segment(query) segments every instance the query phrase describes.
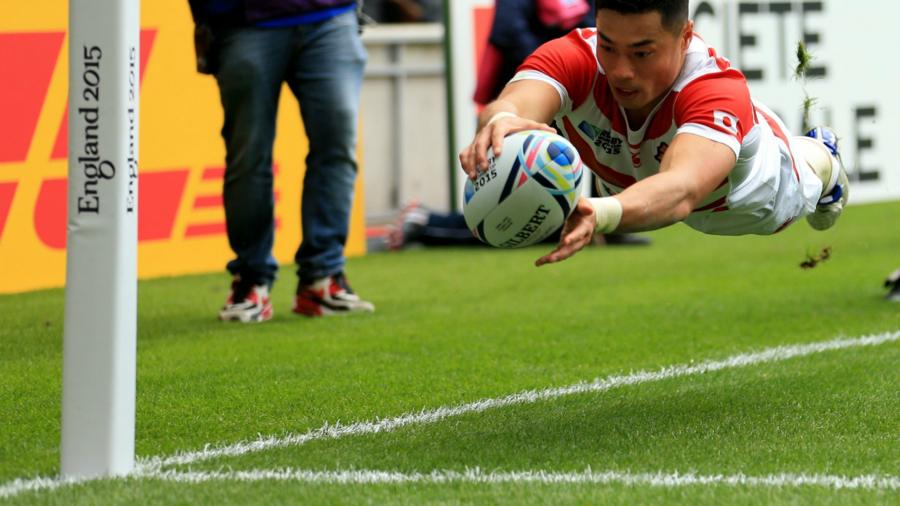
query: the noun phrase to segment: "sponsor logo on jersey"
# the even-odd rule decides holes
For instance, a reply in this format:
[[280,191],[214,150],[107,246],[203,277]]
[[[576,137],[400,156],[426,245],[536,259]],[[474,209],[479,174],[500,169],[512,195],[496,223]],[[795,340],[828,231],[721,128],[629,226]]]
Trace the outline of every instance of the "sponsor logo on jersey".
[[594,145],[602,149],[608,155],[617,155],[621,153],[623,141],[619,138],[612,135],[611,131],[601,129],[583,120],[579,125],[579,130],[586,135],[593,141]]

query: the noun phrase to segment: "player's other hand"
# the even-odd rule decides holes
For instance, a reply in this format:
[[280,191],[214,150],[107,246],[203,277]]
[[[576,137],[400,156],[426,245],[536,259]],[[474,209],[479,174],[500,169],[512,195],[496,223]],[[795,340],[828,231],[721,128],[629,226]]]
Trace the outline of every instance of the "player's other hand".
[[499,156],[501,152],[504,138],[511,133],[528,130],[541,130],[556,133],[555,129],[546,124],[512,115],[501,117],[483,127],[476,135],[472,143],[460,152],[459,159],[463,170],[471,181],[475,179],[478,172],[486,169],[488,164],[487,159],[488,149],[492,148],[495,157]]
[[534,264],[538,267],[550,263],[562,261],[572,256],[586,246],[591,244],[596,224],[593,208],[586,198],[581,197],[576,206],[564,225],[558,245],[552,252],[538,259]]

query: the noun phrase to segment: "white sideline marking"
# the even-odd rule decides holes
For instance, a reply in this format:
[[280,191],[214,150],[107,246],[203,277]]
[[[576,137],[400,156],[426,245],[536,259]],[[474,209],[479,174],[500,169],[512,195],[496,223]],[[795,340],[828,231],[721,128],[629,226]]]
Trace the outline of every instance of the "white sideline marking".
[[452,407],[443,406],[432,410],[404,414],[396,417],[374,421],[364,421],[347,425],[327,423],[320,428],[301,434],[288,435],[284,437],[262,437],[254,441],[237,443],[225,446],[209,447],[193,452],[178,453],[169,457],[152,457],[138,461],[138,473],[157,470],[167,466],[182,465],[223,457],[239,456],[274,448],[302,445],[314,440],[335,439],[350,436],[388,432],[410,425],[434,423],[452,417],[515,405],[532,403],[575,394],[603,392],[620,387],[771,362],[776,362],[833,350],[865,346],[875,346],[900,339],[900,330],[880,334],[799,345],[773,347],[759,352],[738,354],[719,361],[705,361],[695,365],[685,364],[674,365],[654,371],[641,371],[625,375],[616,375],[596,379],[592,382],[580,382],[569,386],[526,391],[499,398],[490,398]]
[[[274,448],[303,445],[311,441],[393,431],[409,425],[434,423],[452,417],[508,406],[532,403],[574,394],[603,392],[614,388],[728,369],[781,361],[829,351],[856,347],[875,346],[900,340],[900,330],[855,338],[841,338],[823,342],[769,348],[759,352],[738,354],[719,361],[706,361],[695,365],[687,364],[674,365],[654,371],[641,371],[626,375],[616,375],[563,387],[526,391],[499,398],[484,399],[461,405],[405,414],[393,418],[360,422],[348,425],[326,423],[321,428],[280,438],[268,437],[249,442],[241,442],[225,446],[207,447],[200,451],[179,453],[168,457],[158,456],[138,460],[133,478],[163,476],[162,469],[167,466],[184,465],[220,457],[237,456]],[[85,479],[34,478],[29,480],[19,479],[0,486],[0,498],[11,497],[27,491],[53,490],[63,486],[91,480]],[[888,481],[896,478],[887,476]]]
[[86,479],[81,480],[73,478],[63,479],[65,478],[49,478],[39,477],[32,479],[17,479],[7,483],[0,487],[0,499],[4,499],[13,497],[22,493],[30,492],[51,491],[69,485],[74,485],[90,481]]
[[553,472],[549,471],[487,472],[477,468],[463,471],[437,470],[427,473],[368,470],[322,471],[289,469],[218,472],[197,472],[159,471],[142,476],[143,478],[190,484],[218,481],[239,481],[243,482],[270,481],[286,481],[312,483],[343,484],[469,483],[488,484],[513,483],[570,484],[607,484],[646,485],[656,487],[678,487],[704,485],[774,487],[792,487],[811,486],[838,489],[872,489],[895,490],[900,489],[900,476],[865,475],[852,477],[816,474],[812,475],[787,473],[759,476],[750,476],[742,474],[728,475],[702,475],[691,473],[635,473],[612,471]]
[[[133,478],[191,484],[219,481],[236,481],[243,482],[274,481],[337,484],[402,484],[413,483],[434,484],[457,483],[490,484],[515,483],[564,484],[608,484],[641,485],[670,488],[693,486],[799,487],[808,486],[837,489],[900,490],[900,477],[879,475],[846,476],[794,474],[788,473],[754,476],[741,474],[727,475],[700,475],[693,473],[633,473],[613,471],[596,472],[590,469],[580,472],[527,471],[511,472],[485,472],[477,468],[463,471],[437,470],[427,473],[404,473],[393,471],[366,470],[320,471],[295,469],[211,472],[150,471]],[[39,478],[34,480],[17,480],[0,489],[0,498],[6,498],[29,491],[50,491],[69,485],[82,483],[90,480],[68,480]]]

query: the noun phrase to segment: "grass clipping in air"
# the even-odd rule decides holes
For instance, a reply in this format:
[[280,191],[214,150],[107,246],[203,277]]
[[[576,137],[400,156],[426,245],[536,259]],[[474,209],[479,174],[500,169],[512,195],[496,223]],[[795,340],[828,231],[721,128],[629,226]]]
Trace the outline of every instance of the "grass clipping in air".
[[[803,41],[798,41],[796,53],[798,63],[795,68],[794,77],[799,81],[804,94],[802,121],[802,132],[807,132],[813,128],[811,124],[810,113],[813,106],[817,103],[818,99],[810,96],[806,86],[808,79],[808,72],[813,58],[812,54],[808,51]],[[814,268],[823,262],[829,259],[831,255],[831,246],[827,246],[822,249],[821,255],[815,256],[807,253],[805,260],[800,263],[800,268],[805,270]]]
[[807,132],[812,128],[810,118],[810,111],[817,101],[817,98],[810,96],[806,87],[810,65],[813,59],[812,54],[807,50],[804,41],[798,42],[796,54],[798,62],[794,72],[794,77],[799,81],[804,94],[802,124],[802,131]]

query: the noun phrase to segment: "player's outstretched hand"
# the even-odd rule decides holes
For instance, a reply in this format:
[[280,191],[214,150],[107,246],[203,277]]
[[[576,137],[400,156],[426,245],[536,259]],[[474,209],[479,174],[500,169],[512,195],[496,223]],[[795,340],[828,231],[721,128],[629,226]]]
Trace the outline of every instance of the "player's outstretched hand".
[[508,134],[528,130],[542,130],[550,132],[556,132],[556,130],[544,123],[522,118],[510,113],[500,113],[477,133],[472,143],[458,154],[462,168],[470,179],[475,180],[478,170],[485,170],[488,164],[487,159],[488,147],[493,148],[494,156],[499,156],[502,150],[503,140]]
[[550,253],[538,259],[534,264],[538,267],[550,263],[554,263],[567,259],[591,243],[596,225],[593,208],[586,198],[581,197],[576,206],[564,225],[560,240],[556,248]]

